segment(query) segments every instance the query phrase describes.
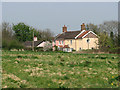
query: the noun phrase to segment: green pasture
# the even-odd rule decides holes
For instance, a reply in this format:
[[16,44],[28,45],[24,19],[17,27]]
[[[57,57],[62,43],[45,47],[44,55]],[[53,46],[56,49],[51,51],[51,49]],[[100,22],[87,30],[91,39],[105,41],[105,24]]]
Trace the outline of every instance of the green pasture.
[[41,52],[23,51],[2,51],[2,87],[5,88],[117,88],[118,86],[118,60],[120,59],[118,55],[116,54],[81,54],[57,52]]

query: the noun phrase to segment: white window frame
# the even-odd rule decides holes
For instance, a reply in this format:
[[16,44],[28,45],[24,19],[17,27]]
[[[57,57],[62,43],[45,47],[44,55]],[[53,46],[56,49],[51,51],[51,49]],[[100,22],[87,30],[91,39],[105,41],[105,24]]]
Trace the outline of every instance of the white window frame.
[[62,43],[63,45],[63,41],[62,39]]
[[56,44],[56,41],[54,39],[54,44]]
[[59,39],[59,46],[61,44]]

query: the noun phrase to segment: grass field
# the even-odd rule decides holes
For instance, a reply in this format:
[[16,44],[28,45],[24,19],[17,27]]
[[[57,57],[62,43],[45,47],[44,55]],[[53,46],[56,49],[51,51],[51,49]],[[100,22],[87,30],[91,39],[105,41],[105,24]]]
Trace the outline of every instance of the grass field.
[[2,68],[3,72],[2,77],[2,87],[5,88],[114,88],[118,87],[118,59],[120,59],[117,54],[74,54],[70,53],[54,52],[36,52],[18,51],[20,52],[14,51],[3,51],[2,54]]

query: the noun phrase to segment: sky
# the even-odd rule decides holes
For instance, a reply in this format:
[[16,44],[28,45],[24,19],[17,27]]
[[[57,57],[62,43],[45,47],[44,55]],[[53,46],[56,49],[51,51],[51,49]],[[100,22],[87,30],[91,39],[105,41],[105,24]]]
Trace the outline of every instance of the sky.
[[0,0],[3,2],[119,2],[119,0]]
[[62,29],[63,25],[66,25],[68,27],[68,31],[71,30],[80,30],[80,25],[83,23],[87,24],[90,23],[97,24],[95,25],[101,24],[105,21],[118,20],[118,3],[116,2],[2,2],[2,21],[5,21],[10,23],[11,25],[12,23],[16,24],[20,22],[24,22],[24,23],[33,27],[41,30],[49,28],[55,35],[62,33]]

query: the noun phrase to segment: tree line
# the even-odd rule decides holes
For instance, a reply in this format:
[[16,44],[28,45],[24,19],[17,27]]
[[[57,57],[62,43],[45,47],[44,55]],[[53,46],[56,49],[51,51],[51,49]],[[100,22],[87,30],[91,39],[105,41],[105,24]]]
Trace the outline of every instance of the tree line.
[[[21,22],[17,24],[14,24],[10,25],[9,23],[5,22],[3,22],[2,25],[2,47],[3,49],[7,49],[9,50],[13,48],[19,49],[24,47],[23,43],[26,41],[32,41],[33,39],[33,33],[34,31],[34,36],[37,36],[38,40],[41,40],[52,41],[54,35],[53,32],[49,31],[51,30],[49,29],[42,30],[36,29],[30,26],[25,24],[26,23]],[[91,30],[96,33],[99,37],[99,43],[98,41],[99,49],[100,51],[117,52],[120,48],[120,34],[119,29],[120,23],[119,23],[116,21],[107,21],[101,24],[97,25],[91,23],[87,24],[86,30]]]
[[90,23],[91,24],[87,24],[87,29],[90,30],[91,30],[96,33],[99,37],[98,39],[99,39],[98,43],[99,47],[100,52],[101,51],[115,53],[119,52],[120,46],[120,33],[118,32],[119,30],[118,25],[119,27],[119,22],[115,21],[105,21],[104,23],[99,25],[95,25]]
[[39,40],[50,41],[51,43],[51,39],[52,41],[54,35],[52,31],[50,29],[40,30],[34,28],[30,26],[25,24],[26,23],[21,22],[15,25],[15,24],[10,25],[9,23],[5,22],[3,22],[2,25],[2,48],[5,49],[9,50],[12,49],[19,49],[24,48],[24,42],[27,41],[33,41],[33,31],[34,33],[34,37],[35,35],[38,39]]

